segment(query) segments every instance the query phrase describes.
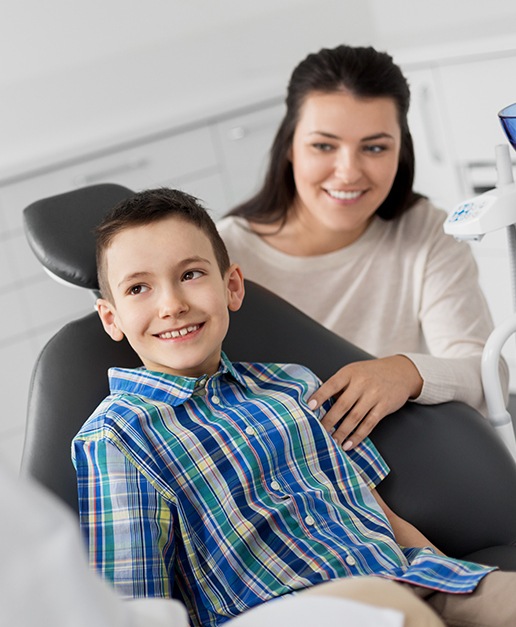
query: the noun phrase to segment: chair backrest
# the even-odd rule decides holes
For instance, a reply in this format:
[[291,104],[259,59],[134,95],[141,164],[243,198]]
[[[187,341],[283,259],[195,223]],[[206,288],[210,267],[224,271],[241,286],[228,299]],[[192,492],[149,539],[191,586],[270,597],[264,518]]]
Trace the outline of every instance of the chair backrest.
[[35,201],[24,210],[24,223],[27,240],[35,255],[47,272],[58,279],[76,286],[96,291],[98,287],[96,268],[94,228],[100,223],[107,211],[117,203],[131,196],[135,192],[121,185],[106,183],[94,185]]
[[[509,546],[516,542],[516,467],[512,458],[491,427],[476,411],[461,403],[452,403],[430,406],[409,403],[378,425],[371,437],[393,470],[378,490],[393,509],[416,525],[445,552],[455,556],[478,555],[480,561],[498,564],[516,570],[516,548]],[[75,474],[70,459],[71,440],[84,421],[108,392],[107,369],[111,366],[135,367],[141,363],[127,343],[113,343],[104,332],[96,315],[92,313],[65,326],[45,346],[34,368],[28,409],[26,438],[21,471],[35,478],[51,489],[73,508],[77,508]],[[230,330],[223,347],[231,359],[247,361],[297,362],[309,366],[324,380],[345,363],[372,357],[329,331],[271,292],[251,282],[246,282],[246,296],[242,310],[232,314]],[[67,198],[71,206],[82,206],[88,194],[86,190],[77,190],[82,202],[75,205],[73,194]],[[37,203],[38,212],[53,204],[53,198]],[[33,205],[26,210],[26,229],[34,227],[27,215],[36,210]],[[29,238],[41,240],[33,231]],[[52,259],[55,274],[57,261]],[[52,255],[47,250],[44,259]]]

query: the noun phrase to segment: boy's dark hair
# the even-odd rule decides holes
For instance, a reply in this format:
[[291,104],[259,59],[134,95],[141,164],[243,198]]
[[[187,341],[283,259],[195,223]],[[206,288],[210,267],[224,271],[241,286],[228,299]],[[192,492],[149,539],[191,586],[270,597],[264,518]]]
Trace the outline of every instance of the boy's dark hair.
[[99,226],[95,229],[96,241],[96,257],[98,281],[101,295],[105,298],[112,299],[112,295],[107,278],[106,256],[105,252],[116,235],[128,228],[152,223],[172,216],[194,225],[202,231],[211,242],[220,272],[224,276],[230,265],[230,261],[226,247],[218,232],[213,220],[198,199],[180,190],[165,188],[159,188],[141,191],[115,205],[107,214]]

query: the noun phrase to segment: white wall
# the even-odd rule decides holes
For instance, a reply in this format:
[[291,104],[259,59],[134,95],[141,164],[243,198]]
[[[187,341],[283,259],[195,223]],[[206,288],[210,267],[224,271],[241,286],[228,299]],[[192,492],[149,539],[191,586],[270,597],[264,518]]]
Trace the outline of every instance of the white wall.
[[390,50],[396,50],[407,47],[434,45],[444,43],[452,44],[467,40],[482,39],[506,35],[514,35],[516,30],[516,3],[512,0],[368,0],[373,21],[375,44]]
[[265,97],[271,92],[283,92],[291,68],[310,51],[343,42],[359,43],[373,38],[372,22],[367,2],[359,0],[270,0],[250,3],[239,0],[86,0],[75,2],[64,0],[2,0],[8,8],[8,19],[2,19],[0,29],[0,58],[10,62],[0,74],[0,135],[3,147],[0,153],[0,176],[42,160],[50,153],[65,154],[99,141],[115,141],[128,133],[152,128],[227,105],[234,100]]
[[64,158],[80,149],[87,151],[92,145],[116,143],[131,133],[142,133],[221,108],[232,102],[282,92],[292,67],[310,51],[344,42],[375,45],[395,53],[408,47],[446,43],[451,44],[476,37],[497,36],[513,32],[516,21],[516,3],[512,0],[433,0],[263,0],[254,3],[237,0],[20,0],[3,0],[0,24],[0,179],[59,156]]

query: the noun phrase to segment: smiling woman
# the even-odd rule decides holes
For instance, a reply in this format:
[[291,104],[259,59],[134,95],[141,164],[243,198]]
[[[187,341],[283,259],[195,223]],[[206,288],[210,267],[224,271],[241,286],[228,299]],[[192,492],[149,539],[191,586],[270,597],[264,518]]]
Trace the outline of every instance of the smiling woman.
[[[492,329],[490,313],[478,283],[477,268],[468,246],[445,235],[441,227],[447,215],[412,189],[415,167],[413,144],[407,121],[410,93],[406,79],[388,54],[369,48],[341,46],[311,54],[294,69],[288,88],[286,113],[272,146],[269,166],[261,189],[217,224],[233,261],[240,264],[246,278],[261,283],[330,329],[379,358],[347,365],[330,378],[310,399],[314,408],[333,395],[337,400],[322,422],[345,449],[353,448],[385,417],[409,400],[428,404],[459,400],[485,412],[480,372],[482,349]],[[501,363],[501,377],[507,392],[507,366]]]
[[383,203],[391,188],[397,171],[400,147],[400,130],[394,101],[384,98],[362,100],[347,92],[321,93],[315,92],[305,99],[293,138],[290,158],[297,192],[291,210],[291,216],[281,231],[268,237],[267,229],[260,229],[264,240],[272,243],[278,249],[290,254],[307,256],[329,253],[351,244],[363,234],[379,206]]

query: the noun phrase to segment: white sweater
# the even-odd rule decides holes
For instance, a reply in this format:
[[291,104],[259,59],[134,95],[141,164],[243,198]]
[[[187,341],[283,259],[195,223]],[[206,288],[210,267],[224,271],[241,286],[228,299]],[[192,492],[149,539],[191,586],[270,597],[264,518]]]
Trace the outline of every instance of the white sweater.
[[[362,236],[351,245],[332,253],[309,257],[296,257],[276,250],[251,231],[243,218],[225,217],[217,226],[228,248],[231,260],[241,266],[245,277],[266,287],[347,340],[377,357],[402,354],[410,358],[419,370],[424,383],[418,403],[432,404],[452,400],[463,401],[485,414],[486,410],[481,381],[480,366],[483,347],[493,327],[490,312],[478,282],[478,270],[469,246],[445,234],[442,226],[447,214],[422,199],[399,219],[386,221],[376,217]],[[501,363],[501,375],[506,394],[508,389],[508,371],[506,363]]]

